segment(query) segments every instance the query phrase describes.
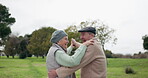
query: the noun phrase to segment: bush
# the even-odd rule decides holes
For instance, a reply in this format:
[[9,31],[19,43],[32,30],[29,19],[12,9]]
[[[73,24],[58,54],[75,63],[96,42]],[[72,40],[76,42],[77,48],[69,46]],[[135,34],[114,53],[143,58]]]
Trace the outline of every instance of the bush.
[[135,74],[135,71],[129,66],[125,68],[125,73],[128,74]]
[[28,57],[32,57],[32,54],[28,54]]
[[25,59],[26,57],[26,53],[23,52],[19,54],[19,58],[21,59]]

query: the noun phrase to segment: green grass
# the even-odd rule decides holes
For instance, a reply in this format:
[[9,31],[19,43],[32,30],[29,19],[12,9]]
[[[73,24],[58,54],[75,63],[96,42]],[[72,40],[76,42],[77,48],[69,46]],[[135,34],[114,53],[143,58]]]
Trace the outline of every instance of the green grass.
[[[5,57],[0,57],[0,78],[47,78],[47,72],[45,62],[46,62],[45,60],[47,59],[38,58],[38,59],[35,57],[25,59],[21,59],[15,58],[16,59],[8,58],[8,59]],[[107,78],[148,78],[148,59],[131,59],[115,58],[111,58],[113,59],[108,59],[107,74]],[[128,65],[129,66],[135,70],[136,74],[125,74],[125,69]],[[79,72],[81,71],[77,71],[76,74],[77,74],[77,78],[80,78],[80,74]]]
[[38,59],[36,58],[18,59],[11,59],[13,58],[8,59],[1,57],[0,60],[0,78],[47,78],[47,74],[45,62],[45,59],[39,58]]
[[[119,58],[121,59],[117,58],[119,59],[113,58],[115,59],[108,59],[107,73],[107,77],[110,78],[148,78],[148,59],[127,59]],[[125,69],[128,65],[129,66],[137,73],[135,74],[125,74]]]

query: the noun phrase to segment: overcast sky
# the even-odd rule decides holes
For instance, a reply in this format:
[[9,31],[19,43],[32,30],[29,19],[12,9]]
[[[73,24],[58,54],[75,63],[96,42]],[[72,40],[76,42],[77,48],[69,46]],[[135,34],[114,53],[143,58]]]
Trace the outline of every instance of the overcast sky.
[[143,43],[142,36],[148,34],[148,0],[0,0],[0,3],[8,7],[9,11],[16,20],[15,24],[11,27],[13,33],[19,33],[19,35],[30,34],[35,30],[40,28],[44,26],[51,26],[57,29],[64,29],[68,27],[70,25],[77,24],[83,21],[91,20],[95,20],[98,19],[105,23],[111,28],[115,29],[117,31],[113,34],[118,38],[117,44],[115,45],[108,44],[106,45],[106,49],[108,49],[115,53],[130,54],[137,53],[140,51],[144,52],[142,44]]

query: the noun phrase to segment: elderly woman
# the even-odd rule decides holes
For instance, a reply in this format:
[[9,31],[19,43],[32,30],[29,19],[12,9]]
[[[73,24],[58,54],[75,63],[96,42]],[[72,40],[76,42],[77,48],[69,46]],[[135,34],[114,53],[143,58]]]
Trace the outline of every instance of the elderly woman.
[[[53,32],[52,36],[50,40],[53,44],[50,48],[48,52],[46,62],[47,70],[49,71],[55,69],[56,69],[62,66],[71,67],[78,65],[79,65],[81,60],[85,53],[87,46],[93,44],[93,40],[90,40],[81,44],[81,43],[76,42],[74,39],[72,39],[70,47],[67,48],[67,44],[69,43],[68,39],[68,35],[65,32],[61,30],[56,30],[58,31]],[[68,55],[71,54],[72,50],[72,49],[74,46],[78,47],[75,51],[75,52],[72,56]],[[69,75],[71,76],[67,76],[66,78],[75,78],[75,76],[73,75]]]

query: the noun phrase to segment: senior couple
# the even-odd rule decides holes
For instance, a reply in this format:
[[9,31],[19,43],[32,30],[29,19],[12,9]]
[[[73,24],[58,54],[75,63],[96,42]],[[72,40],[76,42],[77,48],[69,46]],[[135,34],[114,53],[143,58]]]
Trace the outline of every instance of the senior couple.
[[[55,31],[52,35],[51,39],[50,40],[53,44],[50,48],[47,55],[46,64],[48,72],[48,78],[76,78],[75,74],[75,70],[76,71],[80,69],[81,73],[81,78],[106,78],[106,58],[100,43],[95,37],[96,33],[96,29],[92,27],[86,27],[82,29],[77,32],[80,32],[80,39],[81,39],[83,43],[78,43],[80,42],[75,41],[75,39],[71,39],[71,44],[67,49],[68,40],[68,36],[64,31],[60,30]],[[71,55],[72,51],[72,50],[75,46],[77,49],[75,50],[73,55]]]

